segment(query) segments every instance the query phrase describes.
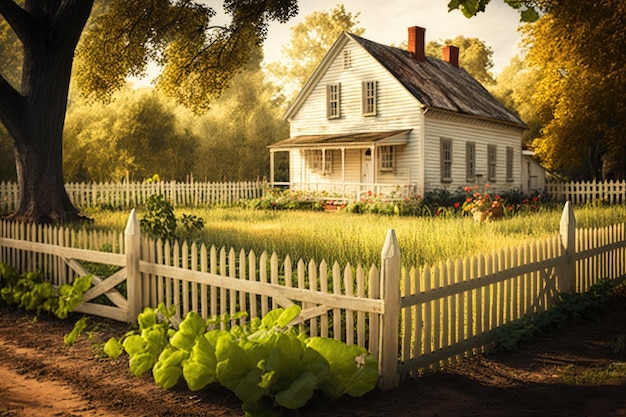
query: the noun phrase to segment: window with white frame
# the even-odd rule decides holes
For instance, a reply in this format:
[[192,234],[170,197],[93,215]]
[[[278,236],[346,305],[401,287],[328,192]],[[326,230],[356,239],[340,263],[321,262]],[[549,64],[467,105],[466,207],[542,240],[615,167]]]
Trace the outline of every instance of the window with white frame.
[[378,148],[379,152],[379,171],[393,171],[395,163],[394,152],[394,146],[382,146]]
[[514,162],[513,161],[514,155],[514,151],[513,147],[507,147],[506,150],[506,179],[508,182],[512,182],[514,180],[513,167]]
[[476,176],[476,146],[474,142],[466,142],[466,181],[474,181]]
[[377,113],[377,81],[366,81],[362,83],[362,110],[364,116],[375,116]]
[[352,61],[351,50],[347,49],[343,51],[343,69],[348,69],[352,67]]
[[341,84],[332,84],[327,86],[327,118],[331,119],[340,118],[340,104]]
[[441,138],[440,143],[440,160],[441,178],[441,182],[452,182],[452,139]]
[[488,145],[488,150],[487,154],[488,162],[488,181],[496,181],[497,177],[497,145]]
[[307,153],[307,159],[312,171],[325,174],[332,172],[332,150],[308,150]]

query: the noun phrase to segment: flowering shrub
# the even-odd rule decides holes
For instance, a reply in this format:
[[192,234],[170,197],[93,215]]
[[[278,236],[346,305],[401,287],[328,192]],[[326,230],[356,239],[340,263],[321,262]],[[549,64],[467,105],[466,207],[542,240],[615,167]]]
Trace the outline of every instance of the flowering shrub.
[[266,188],[264,194],[261,198],[256,199],[245,202],[245,206],[254,209],[294,210],[322,210],[324,205],[329,201],[333,201],[334,196],[328,195],[328,193],[321,193],[314,195],[310,192],[291,190],[289,189],[283,190],[276,188]]
[[483,191],[479,186],[467,186],[463,189],[466,193],[470,193],[472,195],[467,196],[463,204],[462,209],[464,213],[470,212],[474,215],[476,220],[481,221],[485,220],[488,218],[497,219],[502,217],[504,213],[503,206],[503,202],[500,195],[491,193],[487,190],[491,188],[489,184],[485,184]]
[[255,209],[330,211],[328,207],[351,213],[408,216],[422,216],[443,218],[472,215],[482,216],[481,220],[501,218],[506,215],[511,215],[536,211],[542,207],[539,195],[529,199],[518,192],[494,193],[489,183],[482,186],[467,186],[454,192],[444,189],[431,191],[424,197],[417,195],[412,195],[402,198],[395,191],[388,194],[381,194],[370,191],[362,195],[358,201],[349,201],[337,194],[325,192],[316,192],[284,190],[276,188],[267,188],[263,197],[242,203],[247,207]]

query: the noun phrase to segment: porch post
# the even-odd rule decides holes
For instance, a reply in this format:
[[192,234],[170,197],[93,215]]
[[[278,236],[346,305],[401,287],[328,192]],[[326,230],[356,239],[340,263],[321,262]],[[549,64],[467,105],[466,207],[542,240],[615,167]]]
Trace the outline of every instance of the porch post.
[[346,198],[346,193],[345,174],[345,151],[346,151],[345,147],[341,147],[342,167],[342,197]]
[[382,297],[384,304],[384,312],[381,319],[381,324],[379,348],[379,387],[383,390],[394,388],[399,385],[398,364],[399,336],[398,326],[399,322],[401,296],[400,291],[401,269],[401,255],[394,229],[389,229],[386,238],[381,254],[381,270],[380,274]]
[[275,178],[274,173],[274,151],[272,150],[270,150],[270,182],[272,187],[274,187]]
[[370,149],[371,149],[372,159],[372,168],[371,168],[373,173],[372,178],[373,183],[372,186],[373,192],[375,192],[373,185],[377,183],[377,178],[378,172],[377,167],[377,163],[376,146],[372,145]]

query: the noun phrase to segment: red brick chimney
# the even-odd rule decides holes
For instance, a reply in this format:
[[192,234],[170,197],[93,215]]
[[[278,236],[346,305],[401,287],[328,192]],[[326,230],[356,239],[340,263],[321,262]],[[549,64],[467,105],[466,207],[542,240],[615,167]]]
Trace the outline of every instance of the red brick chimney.
[[447,46],[443,46],[442,50],[443,54],[443,60],[450,63],[451,64],[455,67],[459,67],[459,48],[451,45],[445,45]]
[[408,50],[410,53],[412,58],[418,61],[425,61],[425,29],[417,26],[413,26],[408,28]]

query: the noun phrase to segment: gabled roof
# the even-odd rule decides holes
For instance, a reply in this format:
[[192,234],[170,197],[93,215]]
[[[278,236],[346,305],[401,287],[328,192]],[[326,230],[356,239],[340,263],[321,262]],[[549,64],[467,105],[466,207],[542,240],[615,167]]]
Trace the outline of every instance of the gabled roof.
[[463,69],[455,66],[446,61],[428,57],[423,61],[414,60],[408,51],[380,44],[349,33],[344,33],[335,43],[285,114],[286,119],[295,113],[341,48],[351,39],[357,42],[411,93],[424,107],[503,123],[525,129],[526,125],[519,117],[507,109],[497,100],[477,81]]

